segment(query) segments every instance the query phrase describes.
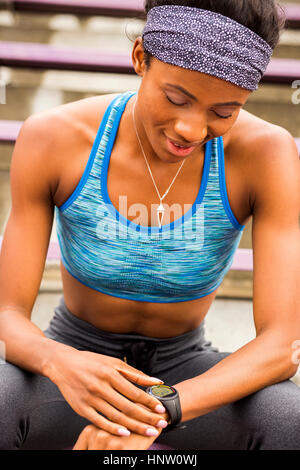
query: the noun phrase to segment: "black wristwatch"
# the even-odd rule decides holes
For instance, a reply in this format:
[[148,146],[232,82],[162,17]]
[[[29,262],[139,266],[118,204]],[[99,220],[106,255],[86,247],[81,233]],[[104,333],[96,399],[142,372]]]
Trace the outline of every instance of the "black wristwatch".
[[166,409],[170,417],[170,421],[169,425],[165,430],[170,430],[180,423],[182,416],[180,401],[178,392],[175,388],[167,385],[161,384],[163,385],[155,385],[147,388],[146,392],[152,396],[158,399]]

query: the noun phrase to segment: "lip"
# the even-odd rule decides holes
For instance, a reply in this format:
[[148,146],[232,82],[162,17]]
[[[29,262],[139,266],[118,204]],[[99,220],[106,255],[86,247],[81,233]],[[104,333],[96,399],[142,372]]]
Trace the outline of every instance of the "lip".
[[178,143],[171,140],[167,137],[166,136],[168,150],[174,155],[179,156],[186,156],[192,153],[192,152],[196,147],[197,146],[181,147],[182,148],[176,147],[175,143]]

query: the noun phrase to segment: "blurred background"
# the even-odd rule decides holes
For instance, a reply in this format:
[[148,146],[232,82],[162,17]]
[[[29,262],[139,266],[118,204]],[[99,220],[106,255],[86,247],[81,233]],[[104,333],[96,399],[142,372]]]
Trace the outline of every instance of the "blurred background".
[[[20,125],[30,115],[59,105],[92,96],[139,89],[140,78],[132,73],[130,57],[132,48],[132,40],[142,32],[144,21],[142,0],[26,0],[20,1],[0,0],[0,222],[0,237],[4,231],[11,204],[9,177],[11,156]],[[289,19],[273,58],[284,60],[276,64],[276,73],[253,93],[245,106],[246,110],[270,122],[284,127],[296,138],[300,138],[300,91],[295,101],[296,88],[300,89],[300,68],[300,0],[280,3],[285,7]],[[252,246],[251,233],[252,225],[250,221],[245,230],[240,247],[248,257],[248,262],[240,269],[232,269],[225,278],[206,320],[207,337],[221,350],[234,351],[254,337],[252,302],[252,271],[250,259]],[[47,261],[37,300],[33,312],[33,321],[42,329],[46,328],[62,293],[58,256],[52,255]],[[55,245],[57,241],[54,222],[51,240]],[[293,379],[300,384],[298,375]]]

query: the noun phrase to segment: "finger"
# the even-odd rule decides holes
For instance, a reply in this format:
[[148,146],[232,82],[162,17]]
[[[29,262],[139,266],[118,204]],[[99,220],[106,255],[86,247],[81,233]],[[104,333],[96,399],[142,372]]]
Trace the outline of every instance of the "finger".
[[[141,433],[142,428],[146,431],[149,425],[161,428],[163,425],[158,423],[163,423],[164,419],[159,414],[153,413],[148,407],[141,405],[140,407],[138,401],[132,401],[125,396],[121,395],[116,390],[112,389],[108,390],[102,389],[101,393],[104,400],[112,405],[115,409],[119,410],[127,417],[132,418],[137,421],[140,425],[144,424],[143,427],[135,428],[130,427],[130,431],[131,430]],[[105,413],[106,416],[115,421],[115,419]],[[165,427],[167,426],[167,422],[165,422]],[[138,393],[143,391],[138,390]],[[138,399],[138,394],[136,395]],[[125,425],[123,421],[121,422]]]
[[[144,436],[158,436],[159,433],[155,427],[157,425],[161,430],[163,426],[158,426],[158,422],[157,416],[153,415],[149,411],[119,395],[115,391],[111,395],[115,395],[112,400],[116,404],[113,406],[105,401],[94,396],[90,402],[93,408],[101,412],[108,420],[103,419],[101,426],[101,428],[111,434],[120,436],[121,435],[125,436],[131,433],[125,433],[124,430],[128,430]],[[126,408],[125,413],[121,411],[122,406]],[[159,421],[166,423],[164,427],[167,427],[167,422],[162,420]],[[138,419],[135,419],[135,414]]]
[[88,436],[89,432],[87,429],[88,427],[84,429],[79,436],[79,437],[72,450],[87,450],[88,446],[87,441],[88,443]]
[[115,370],[125,375],[128,379],[129,380],[139,385],[144,386],[149,386],[154,385],[161,384],[165,383],[160,379],[155,377],[151,377],[136,369],[124,363],[120,365],[115,367]]
[[[93,400],[96,406],[95,408],[92,406],[85,408],[84,413],[80,414],[92,423],[97,427],[111,434],[119,436],[129,436],[130,432],[128,429],[118,422],[113,422],[105,417],[109,415],[113,416],[114,412],[115,412],[114,408],[107,404],[104,400],[98,399],[97,401]],[[102,416],[99,412],[103,413],[105,416]]]
[[113,436],[107,433],[102,430],[96,430],[89,442],[88,449],[89,450],[119,450],[123,449],[123,439],[125,438],[117,437]]
[[110,434],[106,432],[102,429],[100,429],[94,426],[90,426],[90,431],[86,439],[87,450],[103,450],[108,449],[108,448],[107,444],[109,439],[111,440],[111,434]]
[[[111,374],[110,381],[114,388],[123,395],[133,402],[139,403],[143,405],[157,413],[163,413],[166,411],[159,400],[140,389],[131,383],[124,377],[120,374],[114,375],[116,374]],[[156,410],[157,406],[160,407]]]

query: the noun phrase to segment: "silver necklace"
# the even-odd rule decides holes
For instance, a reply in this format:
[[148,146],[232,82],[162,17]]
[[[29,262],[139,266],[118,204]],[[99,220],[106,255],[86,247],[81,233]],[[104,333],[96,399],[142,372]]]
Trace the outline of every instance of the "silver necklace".
[[135,118],[135,107],[136,103],[136,99],[133,108],[132,117],[133,115],[133,122],[138,141],[140,146],[146,163],[151,177],[157,193],[160,200],[160,203],[156,211],[157,211],[157,216],[159,224],[160,229],[161,228],[163,219],[164,217],[165,209],[162,203],[162,202],[170,190],[182,167],[185,162],[185,160],[184,159],[182,163],[171,183],[167,190],[166,191],[162,197],[159,192],[156,184],[150,167],[147,159],[136,127]]

